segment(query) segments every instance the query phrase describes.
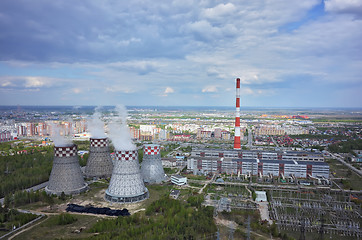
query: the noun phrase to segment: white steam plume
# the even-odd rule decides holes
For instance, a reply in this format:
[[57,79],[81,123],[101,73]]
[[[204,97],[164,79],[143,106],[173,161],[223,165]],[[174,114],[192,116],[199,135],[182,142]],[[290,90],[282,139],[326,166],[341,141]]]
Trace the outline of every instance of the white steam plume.
[[[54,123],[51,123],[51,127],[52,129],[51,133],[51,137],[53,141],[55,146],[58,147],[62,147],[69,146],[73,145],[72,140],[64,136],[66,131],[59,126]],[[63,135],[62,137],[61,133],[62,131]]]
[[101,116],[100,107],[96,107],[95,110],[95,111],[92,117],[88,122],[88,128],[91,134],[92,138],[105,138],[106,136],[104,130],[104,123],[101,119]]
[[136,150],[136,147],[132,141],[131,135],[126,121],[127,119],[127,112],[126,108],[122,105],[118,105],[115,109],[118,115],[118,117],[114,117],[112,122],[109,125],[109,137],[113,143],[114,146],[117,151],[132,150]]

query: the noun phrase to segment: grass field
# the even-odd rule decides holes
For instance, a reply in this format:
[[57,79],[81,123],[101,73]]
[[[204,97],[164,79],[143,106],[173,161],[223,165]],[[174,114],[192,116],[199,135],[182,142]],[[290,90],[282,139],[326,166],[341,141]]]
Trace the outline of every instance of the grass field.
[[[13,239],[17,240],[30,240],[41,239],[45,240],[50,239],[58,239],[62,238],[67,239],[86,238],[92,236],[92,233],[88,233],[85,231],[89,228],[100,219],[100,217],[74,214],[77,219],[77,221],[71,224],[65,225],[57,225],[56,220],[57,216],[48,216],[48,218],[41,223],[35,226],[29,230],[18,235]],[[80,231],[80,234],[75,232]],[[82,231],[79,230],[82,229]]]
[[354,172],[349,169],[344,165],[338,161],[334,159],[328,159],[325,161],[329,164],[330,168],[330,173],[336,178],[344,178],[344,180],[336,180],[336,183],[341,186],[345,189],[350,190],[348,189],[357,190],[362,190],[362,178]]

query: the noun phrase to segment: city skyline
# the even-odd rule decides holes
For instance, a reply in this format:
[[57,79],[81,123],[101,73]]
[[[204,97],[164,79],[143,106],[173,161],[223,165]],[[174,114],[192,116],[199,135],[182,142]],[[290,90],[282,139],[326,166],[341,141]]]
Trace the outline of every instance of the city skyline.
[[357,0],[344,1],[340,0],[269,1],[174,1],[167,4],[160,2],[144,3],[138,0],[127,3],[105,1],[63,2],[23,1],[0,1],[0,105],[114,105],[121,104],[132,106],[235,106],[235,78],[241,78],[241,106],[262,107],[345,107],[362,108],[362,78],[362,2]]

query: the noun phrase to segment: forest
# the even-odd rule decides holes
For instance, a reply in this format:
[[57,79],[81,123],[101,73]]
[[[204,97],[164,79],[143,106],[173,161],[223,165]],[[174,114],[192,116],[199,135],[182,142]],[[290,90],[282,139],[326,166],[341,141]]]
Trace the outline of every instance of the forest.
[[3,230],[8,231],[12,230],[14,226],[18,227],[25,224],[25,223],[29,222],[37,217],[36,215],[28,213],[21,213],[14,209],[2,208],[4,207],[0,206],[0,230]]
[[0,197],[3,197],[9,193],[13,193],[17,190],[22,190],[30,187],[44,182],[48,180],[52,168],[53,152],[53,147],[43,147],[40,152],[37,148],[29,154],[16,154],[12,156],[0,156]]
[[336,153],[350,153],[354,154],[353,150],[358,150],[362,149],[362,140],[360,139],[356,140],[352,140],[342,141],[328,146],[329,151]]
[[141,213],[137,213],[128,217],[119,217],[115,219],[107,219],[97,222],[89,231],[93,233],[98,233],[100,234],[95,236],[91,239],[195,239],[210,236],[214,236],[217,230],[213,220],[213,207],[205,207],[198,203],[198,199],[191,199],[192,205],[197,205],[196,209],[190,204],[164,197],[149,205],[146,209],[145,214]]

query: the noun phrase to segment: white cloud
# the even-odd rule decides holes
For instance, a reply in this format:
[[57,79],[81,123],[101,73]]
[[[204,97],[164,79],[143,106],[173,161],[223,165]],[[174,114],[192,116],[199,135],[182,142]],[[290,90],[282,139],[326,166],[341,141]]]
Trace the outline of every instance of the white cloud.
[[165,97],[166,97],[170,94],[175,92],[175,90],[171,87],[166,87],[163,93],[161,94],[160,95],[160,96]]
[[236,9],[235,5],[231,3],[226,3],[228,4],[220,4],[212,8],[202,9],[201,12],[201,16],[211,19],[218,19],[223,17],[227,17],[227,15],[232,15],[236,10]]
[[217,86],[211,85],[209,86],[207,86],[204,88],[202,90],[203,93],[214,93],[218,92],[218,90]]
[[360,0],[324,0],[325,8],[325,9],[327,12],[346,13],[353,13],[362,14],[362,1]]
[[164,92],[165,94],[174,93],[174,89],[170,87],[166,87],[165,91]]
[[73,93],[78,94],[82,92],[82,89],[80,88],[74,88],[72,89],[71,89]]
[[52,83],[52,79],[48,78],[38,77],[26,77],[25,80],[25,84],[24,86],[28,88],[41,87],[46,86],[50,86]]
[[115,86],[111,86],[105,87],[105,92],[108,93],[115,93],[119,92],[124,93],[133,93],[136,91],[133,89],[128,87],[124,87],[116,85]]

